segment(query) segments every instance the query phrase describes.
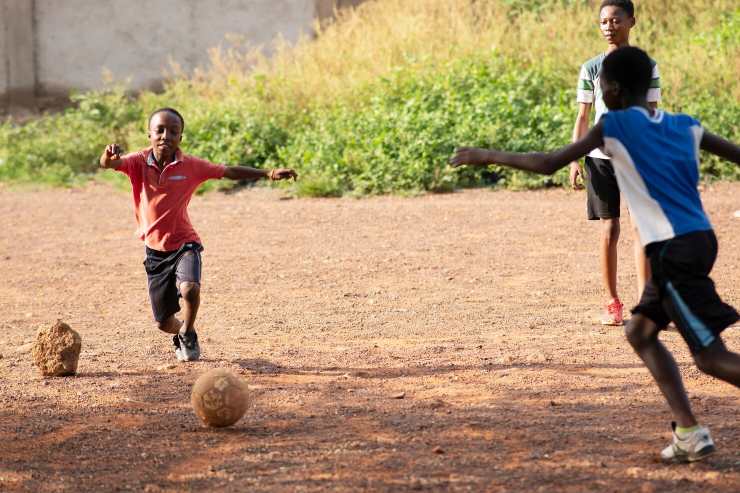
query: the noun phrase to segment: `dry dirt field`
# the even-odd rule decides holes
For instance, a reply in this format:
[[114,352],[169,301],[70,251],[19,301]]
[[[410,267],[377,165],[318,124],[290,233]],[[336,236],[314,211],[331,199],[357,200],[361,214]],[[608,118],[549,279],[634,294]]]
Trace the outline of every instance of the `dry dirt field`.
[[[141,242],[133,237],[134,219],[129,194],[99,184],[80,190],[0,190],[0,464],[0,492],[148,491],[312,492],[316,491],[707,492],[740,492],[740,391],[698,373],[681,338],[671,331],[662,336],[678,360],[697,413],[711,428],[720,449],[709,461],[688,466],[663,466],[655,457],[668,440],[670,415],[660,395],[619,330],[596,324],[603,299],[598,272],[598,225],[585,221],[583,194],[559,190],[520,193],[483,190],[408,198],[283,200],[280,191],[257,189],[195,197],[189,211],[206,247],[199,330],[205,359],[197,363],[177,364],[168,337],[154,328],[148,303]],[[240,423],[221,431],[202,427],[189,405],[190,388],[198,375],[213,367],[231,368],[249,380],[254,403]],[[732,217],[740,205],[740,184],[721,184],[705,189],[704,198],[720,239],[720,256],[713,275],[727,302],[740,306],[740,220]],[[42,379],[32,363],[29,349],[38,328],[53,324],[60,317],[82,335],[83,348],[77,377]],[[631,238],[624,227],[619,284],[628,307],[635,301]],[[728,346],[740,349],[740,327],[726,331]]]

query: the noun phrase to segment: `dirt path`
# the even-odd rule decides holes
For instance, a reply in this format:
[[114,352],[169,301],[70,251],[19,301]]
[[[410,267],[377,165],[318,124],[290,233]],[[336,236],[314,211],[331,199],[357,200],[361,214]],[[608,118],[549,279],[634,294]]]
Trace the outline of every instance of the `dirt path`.
[[[670,417],[661,397],[618,329],[596,326],[602,300],[596,248],[599,227],[584,220],[584,196],[559,190],[528,193],[469,191],[450,195],[359,200],[280,200],[280,193],[262,189],[194,198],[189,209],[206,246],[200,329],[205,360],[194,364],[176,364],[167,338],[152,326],[142,265],[143,247],[133,236],[134,222],[129,195],[98,184],[84,190],[22,191],[0,189],[0,314],[0,491],[463,491],[740,492],[740,391],[698,373],[677,333],[662,337],[677,356],[698,414],[712,429],[720,451],[707,462],[688,466],[663,466],[654,459],[669,438]],[[229,367],[249,378],[255,405],[235,427],[221,431],[202,428],[189,405],[190,387],[199,374],[211,367]],[[740,221],[732,216],[740,206],[740,184],[722,184],[707,190],[704,196],[721,244],[714,277],[725,300],[740,306]],[[39,327],[52,324],[61,317],[84,337],[78,377],[43,380],[32,365],[28,347]],[[635,302],[631,237],[624,227],[620,283],[626,305]],[[730,329],[725,336],[729,346],[740,349],[740,331]]]

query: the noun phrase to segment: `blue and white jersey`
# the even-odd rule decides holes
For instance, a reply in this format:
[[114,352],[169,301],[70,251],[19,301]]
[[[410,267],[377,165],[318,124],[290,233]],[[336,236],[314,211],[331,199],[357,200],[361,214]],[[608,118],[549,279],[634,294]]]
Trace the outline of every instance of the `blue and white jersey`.
[[638,229],[641,241],[644,245],[696,231],[711,230],[712,226],[703,208],[698,190],[699,174],[699,147],[703,133],[700,123],[688,115],[672,114],[658,110],[651,117],[647,110],[641,107],[632,107],[625,110],[609,112],[602,117],[605,149],[611,157],[619,187],[625,198]]

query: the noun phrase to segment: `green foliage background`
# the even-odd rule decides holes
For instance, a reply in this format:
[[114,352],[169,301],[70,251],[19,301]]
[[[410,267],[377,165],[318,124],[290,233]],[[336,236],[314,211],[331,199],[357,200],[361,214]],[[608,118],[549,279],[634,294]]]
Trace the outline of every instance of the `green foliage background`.
[[[456,145],[490,146],[515,151],[552,149],[569,142],[576,110],[575,87],[579,64],[605,48],[598,34],[596,4],[586,1],[507,0],[484,2],[465,0],[429,0],[420,5],[412,0],[376,0],[341,15],[333,25],[319,29],[317,40],[306,39],[294,46],[281,45],[269,60],[241,47],[213,52],[211,67],[191,77],[173,78],[163,94],[144,93],[131,98],[121,86],[73,96],[74,107],[19,126],[8,121],[0,125],[0,181],[74,185],[96,174],[96,161],[105,144],[116,141],[129,150],[146,146],[146,117],[157,106],[175,106],[186,117],[185,151],[213,161],[254,166],[296,167],[301,177],[292,190],[302,196],[328,196],[447,191],[459,186],[493,185],[525,189],[566,183],[565,171],[549,178],[493,167],[486,170],[451,170],[445,163]],[[733,2],[719,0],[679,1],[654,0],[639,11],[633,42],[648,49],[661,67],[665,107],[697,116],[707,128],[739,142],[740,9]],[[701,171],[710,179],[739,179],[739,167],[705,155]]]

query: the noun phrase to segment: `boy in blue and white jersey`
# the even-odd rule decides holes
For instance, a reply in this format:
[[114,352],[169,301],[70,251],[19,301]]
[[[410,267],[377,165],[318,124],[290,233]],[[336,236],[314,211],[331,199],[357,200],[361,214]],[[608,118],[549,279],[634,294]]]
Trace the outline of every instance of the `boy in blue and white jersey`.
[[[604,289],[608,297],[601,321],[602,325],[623,325],[623,307],[617,288],[618,241],[620,236],[620,192],[611,159],[598,147],[585,156],[584,174],[578,162],[571,163],[570,174],[571,187],[580,189],[579,177],[584,179],[587,195],[587,218],[591,221],[599,221],[602,231],[600,245],[601,272]],[[573,132],[573,143],[579,140],[589,131],[591,110],[594,109],[594,124],[599,122],[608,109],[603,99],[599,82],[603,61],[608,54],[622,47],[629,46],[630,31],[636,24],[634,3],[630,0],[602,0],[599,10],[599,23],[600,31],[607,43],[606,51],[592,58],[583,64],[580,71],[577,90],[578,113]],[[638,298],[641,294],[650,275],[650,270],[639,242],[635,240],[635,252]],[[653,70],[650,88],[647,94],[647,100],[651,108],[656,108],[661,96],[659,73],[657,64],[653,61]]]
[[659,333],[672,320],[686,342],[699,369],[704,372],[740,388],[740,355],[727,350],[720,336],[722,331],[740,319],[737,311],[721,300],[709,275],[717,256],[717,242],[710,222],[703,208],[698,190],[700,148],[740,165],[740,147],[703,129],[697,120],[687,115],[668,113],[650,108],[647,97],[651,82],[653,66],[647,54],[638,48],[626,47],[612,52],[604,60],[600,82],[605,103],[610,110],[581,140],[554,152],[521,154],[473,148],[459,148],[451,160],[452,166],[499,164],[549,175],[602,145],[611,158],[619,187],[627,202],[652,269],[652,274],[626,328],[626,338],[648,368],[669,404],[675,418],[672,443],[660,453],[665,461],[697,461],[712,453],[715,447],[707,428],[699,426],[693,414],[675,360],[658,338]]

